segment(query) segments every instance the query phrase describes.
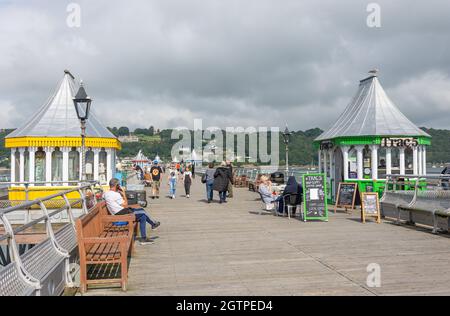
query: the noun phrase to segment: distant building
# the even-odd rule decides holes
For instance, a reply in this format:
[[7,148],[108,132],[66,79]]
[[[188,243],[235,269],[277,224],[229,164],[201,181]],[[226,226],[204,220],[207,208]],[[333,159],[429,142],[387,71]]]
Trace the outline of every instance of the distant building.
[[138,136],[132,135],[128,135],[130,136],[119,136],[118,138],[121,143],[132,143],[139,142],[139,140]]

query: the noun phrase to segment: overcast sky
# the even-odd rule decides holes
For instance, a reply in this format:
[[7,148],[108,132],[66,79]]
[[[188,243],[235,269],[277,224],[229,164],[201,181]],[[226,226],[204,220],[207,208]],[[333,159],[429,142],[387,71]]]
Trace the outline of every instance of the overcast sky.
[[[374,66],[380,70],[380,81],[395,104],[417,125],[438,128],[450,128],[450,0],[413,1],[409,0],[366,1],[362,0],[291,0],[131,0],[125,1],[97,0],[75,1],[81,8],[81,27],[67,26],[67,5],[72,1],[10,1],[0,0],[0,127],[18,127],[42,105],[61,79],[65,68],[84,81],[97,115],[106,126],[150,127],[163,128],[181,126],[193,127],[193,118],[202,118],[206,126],[284,126],[286,121],[295,130],[317,127],[325,129],[334,122],[356,92],[358,84]],[[381,9],[381,28],[367,27],[367,4],[377,2]]]

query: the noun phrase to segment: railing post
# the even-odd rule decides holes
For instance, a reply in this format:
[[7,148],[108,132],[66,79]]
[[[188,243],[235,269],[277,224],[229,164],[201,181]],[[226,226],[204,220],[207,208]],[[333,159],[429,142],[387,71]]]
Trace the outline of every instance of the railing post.
[[67,286],[69,287],[73,287],[74,285],[71,278],[70,273],[70,256],[69,252],[61,247],[56,239],[51,223],[51,220],[49,216],[48,211],[45,205],[41,200],[39,204],[39,205],[44,214],[46,218],[45,222],[47,235],[50,239],[53,247],[57,253],[63,257],[65,257],[65,281]]
[[75,220],[73,214],[71,205],[69,200],[66,195],[67,194],[63,194],[63,198],[65,202],[67,207],[67,211],[69,220],[73,227],[75,227]]
[[85,198],[85,194],[83,193],[81,188],[79,189],[78,190],[79,194],[80,194],[82,206],[82,209],[84,214],[88,214],[88,210],[87,205]]

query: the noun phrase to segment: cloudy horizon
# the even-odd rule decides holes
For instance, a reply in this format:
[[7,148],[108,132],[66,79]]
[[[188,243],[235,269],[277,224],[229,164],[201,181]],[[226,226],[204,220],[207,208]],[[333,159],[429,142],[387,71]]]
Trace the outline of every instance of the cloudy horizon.
[[[362,1],[358,0],[338,1],[250,0],[187,0],[81,1],[0,1],[0,94],[0,128],[16,128],[23,124],[47,99],[63,76],[63,69],[69,69],[78,80],[82,78],[93,101],[94,112],[106,126],[171,128],[179,126],[193,127],[193,120],[200,117],[206,126],[289,126],[293,131],[319,127],[326,130],[337,118],[356,92],[360,80],[366,77],[369,69],[378,68],[380,82],[397,107],[417,126],[449,129],[450,107],[450,1],[432,0],[415,4],[405,0]],[[381,28],[367,27],[367,5],[374,2],[381,7]],[[69,27],[67,7],[71,2],[79,4],[81,11],[81,27]]]

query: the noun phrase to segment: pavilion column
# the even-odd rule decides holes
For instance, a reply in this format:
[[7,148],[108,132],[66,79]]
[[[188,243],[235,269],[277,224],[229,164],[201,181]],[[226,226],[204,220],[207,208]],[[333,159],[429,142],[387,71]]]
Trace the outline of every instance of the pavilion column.
[[371,148],[371,167],[372,179],[374,180],[378,179],[378,145],[372,145]]
[[413,148],[413,173],[414,175],[418,175],[418,150],[417,146]]
[[364,147],[362,146],[356,146],[357,156],[357,171],[358,179],[361,180],[363,179],[363,151]]
[[20,167],[19,174],[19,182],[24,182],[25,174],[25,160],[24,156],[25,148],[19,148],[20,159],[19,166]]
[[329,153],[329,165],[330,179],[334,178],[333,161],[334,156],[334,152],[331,148],[328,153]]
[[107,184],[111,178],[112,180],[113,175],[112,173],[113,169],[112,162],[112,152],[111,154],[112,149],[108,149],[106,150],[107,154],[107,180],[106,178]]
[[[34,147],[29,147],[29,182],[35,182],[35,156],[36,148]],[[34,186],[32,183],[30,186]]]
[[325,175],[325,179],[326,179],[328,175],[327,170],[327,152],[325,149],[323,152],[323,164],[324,168],[323,172]]
[[16,163],[15,158],[16,148],[12,148],[11,151],[10,168],[11,173],[10,182],[14,182],[16,181],[15,177],[16,169],[15,171]]
[[321,173],[322,173],[322,168],[321,149],[319,149],[318,152],[318,172]]
[[423,158],[422,156],[423,170],[423,175],[427,176],[427,164],[426,151],[426,147],[424,144],[422,150],[422,154]]
[[343,166],[344,176],[344,180],[348,180],[349,178],[349,171],[348,164],[349,160],[348,157],[348,153],[350,148],[347,146],[342,146],[341,149],[343,156]]
[[94,160],[93,165],[94,163],[93,170],[94,181],[98,181],[99,179],[99,157],[100,149],[96,148],[93,148],[94,156]]
[[418,154],[418,175],[422,175],[423,174],[422,171],[423,166],[422,161],[422,147],[420,144],[417,148]]
[[52,156],[53,148],[51,147],[46,147],[45,150],[46,158],[45,162],[46,160],[46,186],[51,186],[52,176]]
[[392,174],[392,152],[390,147],[387,147],[386,150],[386,173],[387,175]]
[[65,147],[61,148],[63,160],[62,167],[62,176],[64,183],[63,185],[66,186],[68,185],[69,173],[69,148]]
[[399,162],[400,172],[398,172],[402,175],[405,175],[405,148],[403,147],[401,147],[397,150],[399,150]]

